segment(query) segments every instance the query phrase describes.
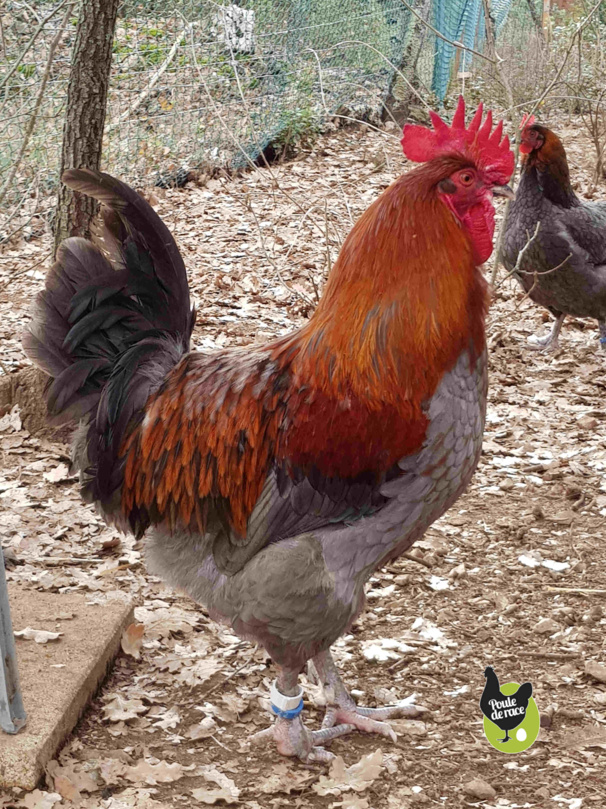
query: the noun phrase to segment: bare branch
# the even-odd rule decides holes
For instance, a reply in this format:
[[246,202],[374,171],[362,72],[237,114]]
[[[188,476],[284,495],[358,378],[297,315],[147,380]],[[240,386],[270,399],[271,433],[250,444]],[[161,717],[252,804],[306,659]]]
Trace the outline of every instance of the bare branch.
[[16,159],[0,191],[0,202],[2,202],[7,191],[13,181],[26,150],[37,121],[38,115],[42,102],[51,70],[55,52],[61,39],[75,0],[70,0],[65,14],[61,24],[57,32],[50,45],[48,57],[45,69],[35,101],[33,110],[24,133],[22,144]]
[[535,102],[528,115],[531,116],[550,92],[553,87],[558,83],[574,46],[577,37],[579,36],[603,3],[603,0],[599,0],[596,4],[581,22],[577,26],[571,37],[569,44],[562,61],[554,77],[542,94]]
[[[36,40],[38,36],[46,24],[69,0],[62,0],[39,24],[37,28],[32,35],[23,50],[19,55],[8,72],[4,77],[0,83],[0,91],[1,91],[23,60]],[[74,2],[70,2],[70,9]]]
[[[359,40],[345,40],[337,43],[332,47],[337,48],[343,45],[354,45],[363,46],[374,52],[382,58],[392,68],[394,72],[398,74],[406,84],[414,95],[424,104],[427,109],[432,109],[428,103],[393,62],[384,55],[381,51],[370,44]],[[321,75],[321,64],[317,52],[309,46],[306,50],[313,53],[318,65],[319,72]],[[322,104],[327,110],[323,89],[322,79],[320,74]]]
[[461,42],[447,38],[429,23],[405,0],[399,0],[421,23],[434,33],[438,38],[457,48],[459,48],[471,53],[491,63],[495,63],[495,59],[491,58],[480,52],[466,46]]
[[530,272],[517,270],[526,275],[533,275],[534,279],[533,284],[516,306],[518,310],[522,305],[530,296],[536,287],[539,281],[539,276],[550,274],[561,268],[568,260],[572,256],[572,252],[561,262],[557,266],[545,271],[538,271]]
[[178,35],[171,49],[163,62],[151,78],[147,86],[124,113],[120,116],[119,121],[109,129],[113,129],[117,127],[134,113],[149,96],[153,88],[172,62],[179,46],[182,40],[191,28],[193,24],[188,24]]
[[541,225],[541,221],[539,220],[536,225],[535,230],[532,236],[528,238],[526,243],[523,248],[519,252],[515,264],[512,270],[496,285],[495,289],[502,285],[506,280],[515,274],[521,272],[520,268],[523,257],[531,245],[537,238]]

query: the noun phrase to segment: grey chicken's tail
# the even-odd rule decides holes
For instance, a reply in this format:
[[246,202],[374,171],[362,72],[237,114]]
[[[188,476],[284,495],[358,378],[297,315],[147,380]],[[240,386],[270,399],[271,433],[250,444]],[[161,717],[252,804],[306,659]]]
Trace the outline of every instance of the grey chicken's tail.
[[84,419],[89,427],[77,466],[85,471],[90,500],[107,501],[120,484],[119,449],[129,424],[141,417],[146,400],[188,348],[196,314],[191,307],[185,267],[173,236],[151,206],[133,189],[107,174],[84,169],[67,171],[62,179],[65,184],[102,202],[101,214],[93,227],[92,241],[71,237],[61,244],[55,263],[47,275],[45,289],[36,297],[32,321],[22,341],[28,357],[51,377],[47,391],[48,416],[55,424]]

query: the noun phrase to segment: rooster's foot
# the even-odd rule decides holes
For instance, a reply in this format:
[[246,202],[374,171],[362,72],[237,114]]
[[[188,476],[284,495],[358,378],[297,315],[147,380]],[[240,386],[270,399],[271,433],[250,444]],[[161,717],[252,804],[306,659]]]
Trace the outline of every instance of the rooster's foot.
[[320,763],[329,762],[336,756],[325,749],[322,745],[350,732],[354,729],[354,725],[344,724],[335,725],[318,731],[309,731],[299,715],[293,719],[277,718],[273,726],[252,736],[253,743],[262,743],[269,738],[275,741],[278,751],[282,755],[290,757],[297,757],[305,763]]
[[412,704],[403,704],[375,709],[358,707],[344,686],[331,655],[328,651],[313,658],[313,663],[324,691],[327,703],[327,708],[322,727],[326,729],[347,725],[363,732],[380,734],[395,742],[397,738],[395,731],[385,720],[404,717],[414,717],[419,715],[420,711],[418,707]]
[[531,335],[528,339],[528,347],[530,350],[556,353],[560,348],[558,337],[553,337],[552,333],[551,333],[545,337],[541,338],[536,335]]
[[328,705],[322,727],[328,729],[345,725],[363,732],[380,734],[394,742],[397,741],[397,734],[387,722],[379,720],[400,717],[405,715],[399,706],[376,709],[358,708],[351,699],[351,706],[337,705]]
[[544,351],[555,352],[559,350],[559,343],[558,338],[565,316],[562,314],[557,317],[552,328],[552,331],[545,338],[540,338],[534,335],[528,338],[528,347],[533,350],[540,350]]

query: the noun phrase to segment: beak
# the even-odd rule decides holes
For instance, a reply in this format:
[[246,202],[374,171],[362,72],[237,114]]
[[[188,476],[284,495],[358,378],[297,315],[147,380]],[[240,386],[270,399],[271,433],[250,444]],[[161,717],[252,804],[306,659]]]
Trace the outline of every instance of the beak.
[[494,196],[504,197],[511,200],[515,199],[515,194],[509,185],[505,185],[501,186],[492,186],[492,192]]

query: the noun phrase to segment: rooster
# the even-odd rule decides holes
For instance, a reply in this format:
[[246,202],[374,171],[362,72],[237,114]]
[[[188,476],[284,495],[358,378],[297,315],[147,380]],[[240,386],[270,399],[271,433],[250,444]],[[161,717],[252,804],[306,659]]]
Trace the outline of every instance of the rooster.
[[[502,255],[504,264],[508,271],[516,270],[515,275],[530,298],[550,311],[555,318],[551,333],[545,338],[533,338],[534,347],[556,351],[560,331],[566,315],[595,318],[598,322],[601,347],[606,351],[606,202],[582,202],[572,188],[565,149],[559,137],[553,131],[524,116],[521,127],[520,150],[522,156],[522,173],[515,200],[510,206],[505,226]],[[518,256],[530,240],[517,266]]]
[[[354,729],[396,737],[386,718],[408,713],[405,708],[358,708],[341,681],[329,648],[351,625],[364,606],[364,585],[375,570],[404,552],[465,491],[480,456],[487,390],[485,332],[488,288],[478,267],[491,254],[494,225],[493,194],[507,194],[514,159],[500,123],[492,132],[492,115],[479,108],[467,128],[462,98],[450,127],[432,112],[433,129],[407,125],[402,146],[409,159],[425,164],[397,179],[362,216],[346,239],[313,318],[299,330],[268,344],[203,353],[188,350],[194,322],[184,265],[170,232],[149,205],[127,185],[107,175],[86,170],[67,170],[63,182],[103,203],[100,229],[91,242],[73,237],[63,243],[38,300],[24,344],[27,355],[51,377],[47,406],[52,419],[79,419],[73,447],[74,464],[80,471],[84,499],[96,504],[108,522],[139,536],[149,531],[146,554],[149,569],[205,606],[213,618],[229,623],[239,636],[263,644],[278,669],[270,694],[275,723],[260,738],[275,740],[279,752],[309,762],[331,759],[323,744]],[[299,674],[310,659],[325,690],[328,706],[322,729],[312,732],[303,724]]]

